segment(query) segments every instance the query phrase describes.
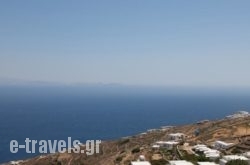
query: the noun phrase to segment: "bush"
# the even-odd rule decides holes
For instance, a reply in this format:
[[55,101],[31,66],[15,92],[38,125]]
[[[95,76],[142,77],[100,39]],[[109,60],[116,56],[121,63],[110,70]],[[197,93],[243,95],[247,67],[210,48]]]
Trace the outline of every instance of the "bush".
[[120,156],[116,158],[116,162],[121,162],[123,158],[124,157]]
[[242,153],[241,150],[240,150],[236,148],[235,147],[232,151],[233,154],[238,154]]
[[248,165],[248,162],[244,160],[236,159],[238,160],[232,160],[226,163],[226,165]]
[[193,163],[200,162],[204,162],[209,161],[209,158],[205,157],[205,155],[195,156],[197,155],[189,154],[185,154],[183,157],[184,160],[191,161]]
[[197,157],[195,155],[191,154],[187,154],[183,156],[183,159],[189,161],[193,162],[193,163],[197,162]]
[[138,148],[134,148],[131,152],[134,153],[132,154],[140,152],[140,148],[136,147]]
[[131,139],[123,139],[119,141],[118,144],[121,145],[128,143],[130,140]]
[[205,157],[205,155],[201,155],[197,157],[197,161],[201,162],[205,162],[209,161],[209,158]]
[[153,165],[165,165],[169,162],[163,159],[158,159],[160,160],[153,160],[149,162]]

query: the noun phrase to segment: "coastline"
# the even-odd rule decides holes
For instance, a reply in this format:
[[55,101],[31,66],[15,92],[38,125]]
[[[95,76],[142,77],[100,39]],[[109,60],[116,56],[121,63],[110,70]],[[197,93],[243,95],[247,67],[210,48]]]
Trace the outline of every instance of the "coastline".
[[[196,123],[178,126],[163,126],[159,128],[154,129],[150,129],[145,132],[135,135],[123,137],[119,139],[102,141],[102,149],[106,147],[110,148],[117,147],[117,149],[113,149],[116,151],[108,151],[110,150],[103,151],[101,155],[90,156],[75,154],[74,153],[70,154],[64,154],[58,153],[39,156],[22,161],[17,164],[30,165],[37,161],[39,162],[50,158],[57,157],[57,160],[64,162],[64,161],[69,162],[67,161],[70,157],[73,161],[77,156],[80,157],[85,161],[91,161],[89,162],[95,161],[95,157],[100,157],[104,160],[107,160],[111,154],[108,152],[115,152],[112,154],[116,155],[124,150],[124,145],[128,145],[126,150],[132,150],[136,146],[141,146],[138,148],[144,148],[143,154],[149,151],[153,144],[157,141],[166,139],[167,135],[171,133],[184,132],[187,136],[189,140],[189,143],[194,143],[198,144],[202,142],[207,145],[211,146],[211,143],[219,139],[235,142],[239,137],[244,136],[245,130],[242,131],[242,124],[247,123],[245,122],[250,122],[250,116],[241,116],[237,115],[229,116],[219,120],[214,120],[210,121],[206,120],[197,121]],[[234,136],[229,138],[229,131],[233,125],[237,126],[238,132],[234,133]],[[224,131],[228,133],[226,133],[214,136],[209,138],[209,131]],[[194,132],[198,127],[202,133],[198,138],[194,136]],[[3,165],[10,165],[11,162],[0,164]],[[13,161],[14,164],[19,161]],[[84,145],[80,147],[85,147]],[[249,134],[250,136],[250,129]],[[244,118],[244,120],[241,119]]]

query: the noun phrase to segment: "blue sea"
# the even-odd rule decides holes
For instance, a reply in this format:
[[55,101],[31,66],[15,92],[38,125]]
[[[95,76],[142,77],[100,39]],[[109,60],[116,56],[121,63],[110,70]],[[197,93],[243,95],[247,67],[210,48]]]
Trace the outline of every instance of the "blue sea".
[[250,90],[240,89],[224,89],[216,88],[212,89],[194,88],[179,88],[127,87],[116,85],[96,85],[74,86],[37,86],[33,85],[29,86],[0,86],[0,163],[15,160],[29,158],[39,154],[27,154],[24,150],[20,149],[18,153],[14,154],[10,153],[9,144],[11,140],[16,140],[20,143],[24,144],[25,137],[34,140],[66,140],[68,136],[83,142],[89,139],[104,140],[116,139],[125,136],[134,135],[145,131],[149,129],[167,125],[180,125],[194,122],[205,119],[219,119],[238,110],[250,110]]

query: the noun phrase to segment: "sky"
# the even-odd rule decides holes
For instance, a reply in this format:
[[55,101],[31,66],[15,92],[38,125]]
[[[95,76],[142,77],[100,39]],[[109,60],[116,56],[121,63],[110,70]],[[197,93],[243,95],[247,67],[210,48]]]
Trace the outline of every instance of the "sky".
[[64,0],[22,1],[16,0],[12,1],[6,0],[0,0],[0,81],[31,81],[54,82],[69,84],[82,83],[93,83],[160,86],[227,86],[250,87],[250,9],[250,0],[211,0],[207,1],[193,0],[106,0],[78,0],[68,1]]

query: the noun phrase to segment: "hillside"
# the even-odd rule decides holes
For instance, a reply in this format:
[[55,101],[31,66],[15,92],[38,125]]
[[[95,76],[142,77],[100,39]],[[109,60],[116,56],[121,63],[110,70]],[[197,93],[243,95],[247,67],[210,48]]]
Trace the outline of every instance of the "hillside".
[[[250,117],[245,117],[243,118],[236,118],[224,119],[216,121],[203,121],[188,125],[179,126],[160,129],[151,130],[145,133],[112,141],[108,141],[102,142],[100,149],[100,153],[88,157],[86,154],[64,153],[59,153],[39,156],[18,163],[22,165],[42,165],[46,164],[57,165],[128,165],[133,160],[137,160],[140,155],[143,155],[153,164],[158,161],[166,161],[174,159],[182,159],[176,150],[169,151],[152,149],[152,145],[157,141],[162,140],[167,140],[168,134],[180,132],[186,134],[185,141],[177,147],[184,153],[192,152],[190,146],[197,144],[205,144],[208,146],[212,146],[214,141],[221,140],[234,143],[234,145],[229,149],[222,152],[224,154],[228,154],[236,152],[241,152],[248,151],[250,144],[247,138],[250,137]],[[199,135],[194,133],[199,129]]]

